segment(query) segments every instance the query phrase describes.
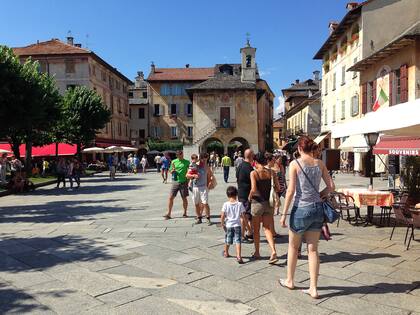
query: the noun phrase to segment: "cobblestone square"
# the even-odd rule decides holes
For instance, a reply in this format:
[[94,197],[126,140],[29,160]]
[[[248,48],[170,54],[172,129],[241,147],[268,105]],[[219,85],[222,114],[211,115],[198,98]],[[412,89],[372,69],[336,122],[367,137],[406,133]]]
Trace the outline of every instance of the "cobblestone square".
[[[339,227],[331,226],[334,240],[327,242],[322,240],[320,245],[321,265],[319,282],[320,300],[313,300],[298,290],[290,291],[280,287],[276,281],[286,273],[287,230],[276,227],[282,236],[277,242],[280,261],[272,266],[268,264],[269,251],[263,238],[262,243],[262,254],[267,260],[253,261],[249,258],[253,250],[253,244],[243,244],[244,265],[238,265],[234,258],[226,259],[221,255],[224,236],[219,217],[221,205],[225,200],[225,188],[221,172],[217,173],[219,185],[210,194],[213,225],[194,225],[193,208],[190,203],[188,218],[182,218],[181,198],[176,199],[172,220],[165,221],[162,217],[165,212],[170,184],[162,184],[160,176],[152,171],[146,174],[120,174],[115,181],[110,181],[105,173],[84,179],[81,188],[69,191],[47,186],[23,195],[12,195],[0,198],[0,313],[63,314],[262,314],[413,314],[420,309],[420,244],[418,235],[407,252],[404,246],[405,227],[397,227],[393,239],[389,240],[391,227],[380,227],[377,216],[373,226],[353,226],[342,220]],[[366,187],[368,179],[357,176],[340,174],[336,176],[337,187]],[[309,279],[305,252],[296,272],[297,288],[307,288]],[[385,188],[385,182],[378,179],[374,187]]]

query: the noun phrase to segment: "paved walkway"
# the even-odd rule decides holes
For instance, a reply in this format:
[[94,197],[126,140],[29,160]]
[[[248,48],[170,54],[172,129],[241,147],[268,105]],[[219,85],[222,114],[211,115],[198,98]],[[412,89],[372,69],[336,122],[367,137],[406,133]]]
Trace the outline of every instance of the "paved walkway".
[[[0,313],[63,314],[311,314],[416,314],[414,310],[420,310],[420,244],[418,235],[409,251],[403,250],[404,228],[397,228],[393,240],[389,242],[390,228],[351,226],[344,222],[339,228],[333,227],[334,240],[320,243],[321,267],[319,283],[321,299],[314,301],[297,290],[291,292],[278,286],[277,279],[285,276],[287,238],[282,236],[277,245],[281,259],[277,265],[269,266],[267,260],[249,261],[253,245],[244,245],[245,264],[240,266],[232,259],[221,258],[223,232],[218,225],[194,225],[194,218],[181,219],[181,203],[178,198],[175,205],[175,219],[168,221],[162,219],[170,186],[162,184],[155,172],[144,175],[123,175],[111,183],[104,174],[87,179],[79,190],[69,191],[55,189],[49,186],[30,194],[0,198]],[[226,186],[219,175],[219,186],[210,194],[215,222],[219,222],[218,216]],[[298,287],[307,288],[309,279],[307,262],[305,254],[296,273]],[[341,174],[336,181],[341,186],[367,186],[367,179]],[[268,258],[267,244],[262,243],[262,254]],[[284,235],[287,231],[278,229]]]

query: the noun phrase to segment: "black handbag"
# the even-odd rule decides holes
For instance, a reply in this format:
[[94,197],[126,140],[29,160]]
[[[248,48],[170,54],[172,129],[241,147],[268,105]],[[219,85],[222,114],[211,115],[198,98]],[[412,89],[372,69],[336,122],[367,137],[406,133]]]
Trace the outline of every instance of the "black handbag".
[[[335,208],[334,205],[334,200],[329,198],[335,198],[333,197],[328,196],[327,199],[322,201],[323,208],[324,218],[327,223],[332,223],[334,222],[339,218],[340,214]],[[309,178],[309,177],[303,169],[297,159],[296,160],[296,161],[301,170],[313,188],[318,194],[319,192]]]

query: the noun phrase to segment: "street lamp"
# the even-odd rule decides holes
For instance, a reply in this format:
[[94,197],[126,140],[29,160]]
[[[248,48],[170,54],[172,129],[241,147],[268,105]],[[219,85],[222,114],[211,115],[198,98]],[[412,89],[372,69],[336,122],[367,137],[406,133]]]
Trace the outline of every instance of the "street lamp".
[[[373,146],[376,145],[377,140],[379,136],[379,133],[373,132],[371,133],[364,134],[364,139],[365,137],[366,142],[370,148],[370,188],[373,189],[373,185],[374,165]],[[367,217],[368,222],[372,222],[373,217],[373,213],[374,207],[372,206],[368,206],[367,209]]]
[[379,133],[373,132],[371,133],[364,134],[364,139],[365,137],[366,142],[370,148],[370,155],[371,153],[370,160],[371,164],[370,177],[370,184],[373,188],[373,182],[374,166],[373,147],[376,143],[379,136]]

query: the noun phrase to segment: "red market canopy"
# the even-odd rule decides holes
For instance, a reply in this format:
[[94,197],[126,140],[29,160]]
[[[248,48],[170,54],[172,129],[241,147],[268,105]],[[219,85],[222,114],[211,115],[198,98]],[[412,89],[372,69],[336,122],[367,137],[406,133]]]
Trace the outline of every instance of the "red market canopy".
[[[39,147],[32,147],[32,157],[51,156],[56,156],[56,143],[51,144]],[[62,143],[58,143],[58,156],[69,156],[77,154],[77,146],[75,145],[68,144]],[[7,143],[0,143],[0,149],[9,150],[7,151],[13,152],[11,146]],[[20,157],[25,157],[26,144],[23,144],[19,146]]]
[[420,137],[408,137],[386,136],[382,136],[376,146],[374,146],[373,151],[374,154],[382,154],[399,155],[403,155],[420,156]]

